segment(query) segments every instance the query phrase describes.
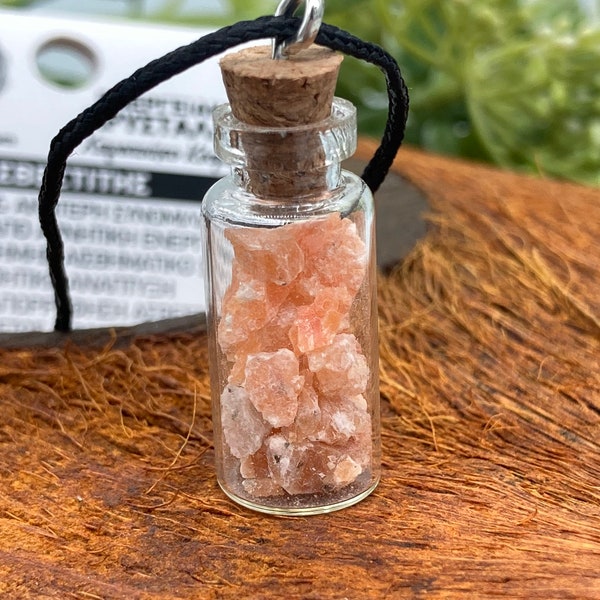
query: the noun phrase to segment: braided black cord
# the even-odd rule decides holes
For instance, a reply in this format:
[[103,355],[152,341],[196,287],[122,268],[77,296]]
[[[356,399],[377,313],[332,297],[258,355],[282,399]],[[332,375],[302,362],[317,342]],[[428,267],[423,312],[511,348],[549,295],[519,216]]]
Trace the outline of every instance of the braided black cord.
[[[99,100],[62,128],[52,141],[39,195],[39,217],[42,230],[47,241],[47,258],[57,311],[55,330],[68,332],[71,328],[72,307],[70,299],[68,281],[64,267],[64,248],[55,212],[60,193],[68,157],[81,143],[132,101],[159,84],[203,61],[240,44],[266,38],[286,39],[297,31],[299,19],[267,16],[251,21],[240,22],[211,33],[188,45],[177,49],[141,68],[106,92]],[[385,73],[389,102],[388,119],[380,146],[364,171],[363,178],[372,191],[376,191],[388,172],[403,138],[408,111],[408,93],[397,64],[391,56],[378,46],[363,41],[335,27],[323,24],[316,39],[316,43],[371,63],[381,68]]]
[[386,177],[404,137],[406,122],[408,117],[409,99],[408,90],[398,65],[393,57],[380,47],[372,43],[366,42],[334,26],[323,24],[316,39],[316,43],[341,52],[379,67],[385,73],[388,97],[388,116],[384,132],[379,146],[374,155],[367,165],[361,176],[372,192],[376,192]]

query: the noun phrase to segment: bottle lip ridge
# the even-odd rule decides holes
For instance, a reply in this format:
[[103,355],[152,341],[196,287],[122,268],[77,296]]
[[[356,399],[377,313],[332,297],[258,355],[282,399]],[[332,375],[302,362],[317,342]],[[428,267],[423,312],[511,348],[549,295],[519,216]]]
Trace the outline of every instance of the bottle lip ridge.
[[[280,158],[287,158],[280,161],[271,153],[272,163],[269,170],[279,164],[275,170],[290,170],[288,165],[303,164],[302,156],[321,148],[319,163],[323,167],[338,163],[352,156],[356,149],[356,108],[352,103],[344,99],[336,97],[333,102],[330,117],[319,122],[288,127],[264,126],[244,123],[234,116],[229,104],[223,104],[216,107],[213,112],[214,134],[214,150],[219,159],[227,164],[235,166],[247,166],[258,148],[278,148],[281,152]],[[293,159],[297,153],[298,161]]]

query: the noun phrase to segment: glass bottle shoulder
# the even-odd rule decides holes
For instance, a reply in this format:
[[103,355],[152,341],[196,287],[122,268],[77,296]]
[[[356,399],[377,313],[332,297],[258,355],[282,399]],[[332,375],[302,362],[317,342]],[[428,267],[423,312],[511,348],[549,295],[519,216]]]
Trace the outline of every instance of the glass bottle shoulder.
[[356,174],[342,170],[339,185],[321,198],[314,197],[290,199],[263,199],[250,194],[234,182],[232,175],[223,178],[214,184],[204,197],[202,208],[203,215],[208,221],[241,226],[275,227],[291,222],[324,217],[335,212],[347,216],[357,211],[371,214],[373,210],[373,197],[365,183]]

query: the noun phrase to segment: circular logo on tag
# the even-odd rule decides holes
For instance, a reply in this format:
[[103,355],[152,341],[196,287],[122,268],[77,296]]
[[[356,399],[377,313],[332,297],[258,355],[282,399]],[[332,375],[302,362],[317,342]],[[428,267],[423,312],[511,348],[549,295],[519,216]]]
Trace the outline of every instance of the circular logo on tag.
[[75,89],[83,87],[91,81],[98,68],[98,60],[95,54],[88,46],[77,40],[66,37],[59,37],[46,41],[38,50],[35,58],[38,72],[44,80],[51,84],[62,88]]

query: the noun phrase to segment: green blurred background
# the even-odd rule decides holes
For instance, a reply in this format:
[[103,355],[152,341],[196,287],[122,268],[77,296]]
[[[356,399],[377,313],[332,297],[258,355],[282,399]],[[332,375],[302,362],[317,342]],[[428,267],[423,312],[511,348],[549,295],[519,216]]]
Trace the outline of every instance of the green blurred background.
[[[325,0],[325,20],[386,48],[399,62],[411,93],[411,109],[406,142],[430,151],[490,162],[512,169],[573,180],[596,186],[600,185],[600,0]],[[222,25],[275,12],[276,0],[23,0],[0,0],[0,5],[34,11],[103,14],[170,23]],[[341,73],[338,94],[351,100],[359,107],[359,129],[362,134],[379,137],[386,117],[385,82],[376,68],[347,58]]]

